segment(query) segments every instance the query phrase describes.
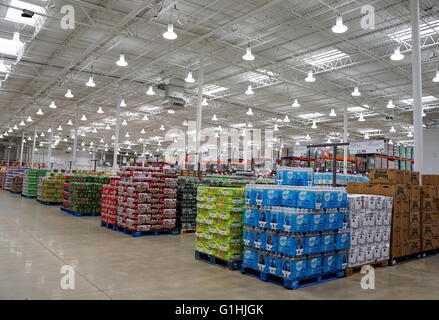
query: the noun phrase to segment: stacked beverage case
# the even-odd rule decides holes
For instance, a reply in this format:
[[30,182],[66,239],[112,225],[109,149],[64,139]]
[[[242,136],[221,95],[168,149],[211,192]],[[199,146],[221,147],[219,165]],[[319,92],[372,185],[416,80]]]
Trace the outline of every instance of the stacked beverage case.
[[197,177],[183,176],[179,176],[178,179],[177,207],[177,227],[182,230],[195,230],[196,226],[197,205],[197,188],[199,184],[199,180]]
[[242,259],[242,214],[244,210],[243,188],[229,187],[216,187],[198,186],[197,205],[198,211],[197,215],[196,246],[196,251],[210,255],[228,261],[236,261]]
[[22,195],[27,196],[25,197],[35,198],[37,197],[39,178],[46,175],[48,171],[47,170],[31,169],[27,169],[24,175],[22,189]]
[[37,200],[38,200],[47,204],[62,204],[64,197],[64,189],[65,175],[61,174],[52,173],[49,177],[40,177],[39,179],[37,196]]
[[101,209],[101,222],[109,224],[113,226],[116,226],[117,222],[117,196],[118,182],[120,181],[120,177],[116,176],[112,176],[110,179],[110,183],[102,186]]
[[117,226],[130,231],[172,230],[176,229],[177,187],[177,178],[176,169],[165,165],[160,166],[136,167],[125,167],[118,173],[122,180],[118,182],[117,211]]
[[390,259],[390,245],[392,218],[393,198],[389,197],[372,195],[349,195],[350,229],[351,238],[349,256],[349,267],[353,267]]
[[[243,267],[280,277],[290,281],[294,281],[320,275],[334,273],[347,267],[349,243],[350,238],[349,229],[348,201],[346,192],[341,188],[293,186],[247,185],[245,191],[245,201],[247,205],[244,216],[244,224],[243,239],[245,247],[243,257]],[[307,178],[303,174],[304,182]]]
[[66,178],[65,189],[65,193],[63,205],[64,209],[66,209],[76,213],[100,215],[101,209],[101,198],[102,184],[109,184],[109,177],[94,175],[67,175]]

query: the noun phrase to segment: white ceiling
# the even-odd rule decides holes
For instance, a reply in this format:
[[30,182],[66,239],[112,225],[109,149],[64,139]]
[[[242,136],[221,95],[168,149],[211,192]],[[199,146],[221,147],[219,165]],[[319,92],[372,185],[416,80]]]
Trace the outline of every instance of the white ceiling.
[[[21,39],[25,44],[23,57],[17,61],[16,56],[2,55],[6,64],[12,64],[11,72],[0,88],[0,134],[24,120],[25,124],[10,136],[30,135],[36,128],[39,132],[62,125],[62,138],[71,135],[68,120],[75,121],[76,105],[89,121],[80,121],[80,132],[85,131],[87,135],[79,140],[110,143],[115,129],[103,130],[107,123],[114,124],[117,100],[124,96],[127,105],[122,116],[129,124],[121,128],[121,141],[129,131],[130,141],[164,135],[159,126],[184,129],[183,120],[196,120],[197,82],[185,85],[186,107],[170,114],[162,107],[163,93],[155,87],[156,96],[144,94],[150,84],[166,83],[173,78],[184,79],[189,68],[198,80],[201,48],[205,50],[205,88],[226,88],[207,97],[210,105],[203,109],[203,127],[220,125],[224,128],[251,121],[254,128],[273,128],[275,121],[288,115],[292,122],[280,124],[277,134],[285,144],[292,144],[309,133],[314,143],[327,141],[328,136],[337,137],[342,132],[344,107],[348,108],[350,138],[357,141],[363,138],[363,130],[378,130],[377,136],[407,141],[412,119],[411,106],[403,101],[412,98],[410,39],[403,43],[401,49],[406,59],[392,62],[389,57],[398,43],[388,35],[410,28],[410,1],[394,0],[270,0],[180,0],[176,1],[146,0],[112,0],[24,1],[45,6],[47,11],[40,31],[30,25],[11,22],[4,17],[11,6],[11,0],[1,0],[0,5],[0,38],[12,39],[14,31],[19,30]],[[439,85],[431,81],[438,67],[439,34],[432,22],[439,19],[439,2],[434,0],[421,0],[421,23],[427,24],[428,36],[422,37],[423,95],[439,97]],[[305,61],[317,55],[336,49],[348,56],[319,66],[313,66]],[[361,29],[361,5],[372,4],[376,12],[374,30]],[[64,31],[60,26],[62,5],[74,6],[76,29]],[[428,128],[439,125],[439,100],[426,103],[425,124]],[[178,37],[174,42],[162,37],[171,15]],[[331,30],[339,13],[350,30],[342,34],[335,34]],[[241,59],[248,44],[256,58],[252,63]],[[118,68],[115,63],[122,51],[130,65]],[[96,88],[85,87],[93,67]],[[303,80],[312,68],[317,82],[309,83]],[[358,122],[359,106],[369,106],[364,110],[365,122]],[[250,82],[256,94],[250,96],[243,94]],[[356,84],[363,95],[359,97],[350,96]],[[73,144],[70,138],[68,143],[60,142],[57,148],[65,149]],[[75,97],[69,100],[63,96],[70,87]],[[386,109],[388,99],[393,99],[396,109]],[[301,105],[298,109],[290,106],[296,97]],[[311,129],[312,119],[317,119],[318,129]],[[248,107],[252,107],[255,116],[245,115]],[[337,117],[328,117],[332,108],[337,112]],[[47,108],[53,99],[58,109]],[[43,116],[35,115],[39,107],[44,112]],[[104,114],[97,114],[98,107],[103,107]],[[397,133],[388,133],[392,124]],[[148,121],[141,120],[146,113],[150,116]],[[214,113],[218,118],[217,123],[211,120]],[[32,124],[25,121],[28,116],[33,118]],[[47,134],[38,141],[47,141]],[[5,79],[5,73],[0,73],[0,79]],[[91,133],[94,126],[98,133]],[[139,133],[144,127],[146,134]],[[176,2],[176,9],[170,9]]]

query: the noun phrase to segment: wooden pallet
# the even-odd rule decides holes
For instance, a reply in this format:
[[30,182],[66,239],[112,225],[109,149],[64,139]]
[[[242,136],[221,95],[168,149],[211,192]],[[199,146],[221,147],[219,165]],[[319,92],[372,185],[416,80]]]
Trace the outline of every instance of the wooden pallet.
[[422,253],[420,252],[416,253],[414,253],[409,255],[398,257],[391,258],[389,261],[389,265],[391,266],[406,262],[416,260],[422,258]]
[[180,234],[195,233],[196,231],[196,229],[180,229]]
[[346,276],[345,270],[339,270],[328,273],[318,274],[291,280],[277,275],[275,275],[250,268],[246,267],[242,267],[240,271],[242,274],[259,279],[263,281],[278,285],[290,290],[293,290],[322,283],[342,278]]
[[346,276],[350,276],[354,274],[355,273],[360,272],[363,266],[369,265],[375,268],[388,266],[389,263],[388,260],[382,260],[380,261],[369,263],[362,265],[351,267],[346,268]]

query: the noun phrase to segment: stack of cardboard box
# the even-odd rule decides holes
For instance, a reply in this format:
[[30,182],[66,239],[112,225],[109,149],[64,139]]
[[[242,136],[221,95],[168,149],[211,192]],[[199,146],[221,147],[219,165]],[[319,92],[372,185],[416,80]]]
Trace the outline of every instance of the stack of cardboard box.
[[421,228],[422,243],[421,247],[423,252],[433,250],[439,248],[439,211],[438,213],[439,205],[439,175],[422,175],[422,186],[420,187],[421,201]]
[[370,183],[348,183],[347,190],[348,193],[377,195],[393,197],[392,231],[391,242],[391,250],[390,255],[392,259],[421,252],[421,224],[420,201],[419,172],[390,169],[372,169],[369,173]]

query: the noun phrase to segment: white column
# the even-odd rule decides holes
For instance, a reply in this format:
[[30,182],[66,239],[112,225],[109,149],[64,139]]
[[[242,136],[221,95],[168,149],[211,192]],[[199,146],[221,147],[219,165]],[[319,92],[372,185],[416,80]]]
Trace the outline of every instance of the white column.
[[48,151],[47,168],[51,169],[50,168],[52,154],[52,150],[53,136],[53,129],[51,126],[51,131],[49,137]]
[[35,127],[33,140],[32,157],[32,169],[34,166],[35,156],[36,140],[37,134],[37,130]]
[[73,171],[76,167],[77,151],[78,134],[79,120],[79,106],[80,105],[76,104],[75,127],[74,130],[74,139],[72,157],[72,169]]
[[413,104],[413,115],[414,137],[414,170],[422,173],[423,167],[423,138],[422,115],[422,85],[421,54],[419,28],[419,0],[410,0],[411,8],[412,32],[412,58]]
[[202,115],[202,101],[203,97],[204,75],[204,68],[205,50],[203,45],[201,51],[200,64],[198,84],[198,94],[197,111],[196,134],[196,167],[193,169],[197,170],[200,166],[201,157],[200,154],[200,141],[201,137]]
[[116,172],[118,167],[117,160],[117,155],[119,147],[119,141],[120,121],[120,100],[121,102],[120,96],[117,101],[116,112],[116,118],[115,137],[114,144],[113,163],[113,169],[114,173]]
[[22,134],[21,148],[20,157],[20,166],[24,165],[23,164],[23,154],[25,141],[24,132]]
[[[344,111],[344,125],[343,138],[343,142],[347,142],[348,138],[347,134],[348,134],[347,108],[345,106]],[[344,172],[346,175],[347,171],[347,164],[348,150],[348,146],[343,146],[344,155],[343,156],[343,162]]]

